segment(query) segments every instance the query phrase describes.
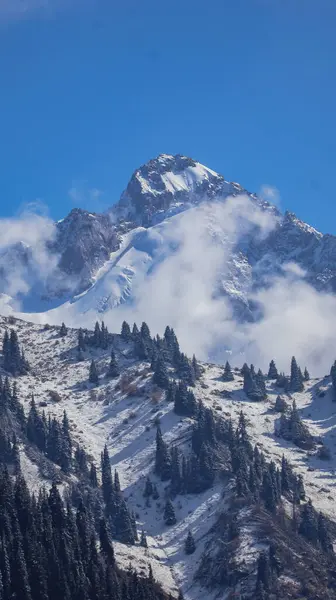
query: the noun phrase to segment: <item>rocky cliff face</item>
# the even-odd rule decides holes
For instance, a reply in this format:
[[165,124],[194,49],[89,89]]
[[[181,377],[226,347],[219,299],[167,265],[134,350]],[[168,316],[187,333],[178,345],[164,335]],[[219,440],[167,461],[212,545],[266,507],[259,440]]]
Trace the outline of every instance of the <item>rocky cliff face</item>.
[[57,223],[57,230],[56,241],[52,247],[52,251],[60,256],[58,266],[69,281],[75,281],[77,290],[82,290],[88,287],[94,275],[109,257],[111,253],[119,248],[119,240],[117,232],[108,215],[91,213],[80,209],[73,209],[65,219]]

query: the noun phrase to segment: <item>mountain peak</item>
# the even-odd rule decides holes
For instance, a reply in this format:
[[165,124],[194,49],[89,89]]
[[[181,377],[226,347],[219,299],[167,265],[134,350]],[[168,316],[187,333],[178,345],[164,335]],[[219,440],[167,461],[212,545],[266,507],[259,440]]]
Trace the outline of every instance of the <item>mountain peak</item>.
[[181,155],[160,154],[160,155],[144,164],[133,173],[128,185],[115,209],[119,218],[128,219],[146,226],[160,219],[168,210],[172,211],[178,209],[183,205],[194,205],[204,200],[210,199],[223,194],[233,192],[232,185],[225,181],[222,176],[189,157]]

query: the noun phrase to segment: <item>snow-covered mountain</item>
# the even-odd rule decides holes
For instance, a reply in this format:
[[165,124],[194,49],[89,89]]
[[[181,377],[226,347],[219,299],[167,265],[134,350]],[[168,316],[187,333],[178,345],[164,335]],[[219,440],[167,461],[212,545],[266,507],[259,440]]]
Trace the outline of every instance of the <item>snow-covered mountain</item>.
[[[106,350],[90,345],[78,356],[78,331],[70,330],[62,336],[59,328],[41,326],[10,318],[0,318],[0,338],[6,329],[16,330],[30,365],[29,373],[16,378],[17,396],[28,414],[32,392],[38,408],[61,420],[66,409],[74,445],[79,443],[99,470],[101,449],[107,444],[113,469],[117,468],[128,509],[135,512],[138,531],[145,531],[148,548],[142,547],[139,542],[132,546],[114,541],[116,561],[125,570],[130,565],[142,575],[151,564],[154,577],[175,598],[181,589],[186,600],[239,598],[256,599],[257,562],[262,552],[275,548],[277,575],[273,574],[269,599],[335,599],[335,555],[321,548],[312,536],[318,525],[310,520],[310,530],[299,534],[293,530],[293,510],[303,515],[308,501],[330,521],[328,527],[332,542],[336,536],[333,488],[335,484],[336,448],[334,417],[334,394],[329,377],[305,381],[302,392],[288,394],[271,379],[265,380],[267,396],[263,402],[253,402],[245,395],[240,368],[233,369],[234,381],[223,381],[223,366],[204,363],[193,391],[197,401],[201,401],[211,419],[215,419],[217,432],[223,431],[231,418],[235,429],[243,409],[245,415],[249,440],[263,453],[265,462],[281,469],[285,457],[296,475],[302,476],[307,495],[294,509],[283,481],[283,498],[275,515],[249,492],[239,492],[238,481],[232,472],[230,455],[223,454],[219,442],[212,442],[217,463],[215,480],[203,492],[170,494],[169,482],[154,473],[157,427],[159,423],[167,448],[176,448],[187,456],[191,453],[192,431],[197,421],[195,417],[177,415],[166,391],[155,385],[149,361],[138,358],[137,333],[126,341],[119,335],[111,336]],[[290,405],[295,400],[300,417],[315,441],[315,448],[306,450],[276,435],[280,414],[275,407],[278,394]],[[51,483],[34,445],[19,437],[21,468],[30,490],[38,490],[41,485],[48,487]],[[168,526],[164,520],[164,504],[171,496],[177,522]],[[121,374],[111,379],[106,376],[112,347]],[[60,469],[56,467],[58,486],[63,495],[75,478],[62,477]],[[94,359],[99,375],[99,385],[93,385],[88,380],[90,363]],[[147,476],[157,488],[157,498],[144,495]],[[189,531],[197,548],[190,554],[186,554],[185,543]],[[5,371],[0,357],[0,374],[13,382],[13,377]],[[174,370],[169,366],[169,374],[174,377]],[[321,447],[326,451],[322,460]]]
[[[203,305],[210,299],[227,298],[234,317],[244,321],[255,320],[258,311],[253,300],[255,292],[271,284],[274,277],[282,273],[282,266],[294,262],[299,266],[306,281],[319,290],[334,292],[336,285],[336,236],[322,234],[290,213],[282,214],[264,199],[246,191],[238,184],[227,181],[220,175],[190,158],[182,156],[161,155],[136,170],[120,200],[104,215],[75,209],[63,220],[56,224],[56,235],[47,248],[57,265],[41,283],[35,268],[33,283],[20,294],[21,313],[29,314],[31,318],[57,323],[65,320],[69,324],[84,324],[88,312],[99,313],[105,320],[118,318],[117,311],[131,310],[142,309],[157,290],[164,290],[164,302],[176,303],[188,310],[188,294],[192,288],[194,298],[200,297]],[[9,274],[20,258],[29,265],[29,249],[16,246],[8,250],[0,265],[8,266],[1,289],[6,296],[2,301],[10,311],[12,291],[8,287]],[[152,319],[152,327],[161,326]],[[195,283],[201,284],[201,292]]]

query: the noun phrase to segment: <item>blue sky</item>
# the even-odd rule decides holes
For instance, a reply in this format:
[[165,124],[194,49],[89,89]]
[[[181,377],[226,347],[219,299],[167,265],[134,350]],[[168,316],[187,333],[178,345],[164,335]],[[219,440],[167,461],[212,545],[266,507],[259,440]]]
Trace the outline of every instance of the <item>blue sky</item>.
[[[334,34],[336,7],[335,0],[172,0],[164,3],[157,0],[67,0],[51,0],[39,7],[39,0],[1,0],[0,5],[0,216],[16,214],[22,204],[40,200],[48,205],[52,218],[59,219],[76,204],[95,211],[106,207],[118,198],[135,168],[160,153],[180,153],[190,155],[252,191],[258,191],[264,183],[279,188],[283,209],[290,209],[321,230],[336,233],[335,173],[336,155],[336,127],[335,104],[336,82],[336,38]],[[18,6],[26,8],[23,16]]]

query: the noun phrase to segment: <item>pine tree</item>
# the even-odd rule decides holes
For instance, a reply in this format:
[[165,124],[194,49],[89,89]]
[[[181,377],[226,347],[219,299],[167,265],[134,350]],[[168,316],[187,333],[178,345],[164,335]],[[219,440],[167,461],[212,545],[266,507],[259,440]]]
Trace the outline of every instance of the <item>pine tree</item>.
[[171,380],[169,384],[166,395],[166,401],[169,403],[175,402],[176,392],[176,384],[174,380]]
[[100,326],[98,321],[96,321],[94,329],[93,337],[92,342],[95,347],[100,347],[101,337],[101,331]]
[[176,519],[175,512],[172,502],[168,499],[166,502],[164,512],[164,520],[166,525],[171,526],[177,523]]
[[133,325],[132,331],[132,335],[135,340],[139,334],[139,330],[135,322]]
[[145,488],[143,494],[144,497],[149,497],[152,495],[153,491],[153,485],[149,477],[147,477],[145,485]]
[[[148,360],[150,355],[148,347],[145,340],[144,339],[141,335],[137,335],[134,342],[134,352],[136,357],[141,360]],[[156,362],[156,357],[154,363],[154,369]]]
[[310,380],[310,375],[307,369],[307,367],[305,367],[304,372],[304,381],[306,381],[306,382]]
[[11,368],[10,370],[13,375],[17,375],[21,374],[21,367],[22,359],[18,339],[17,333],[13,330],[11,330],[10,335],[10,358]]
[[185,553],[188,555],[190,555],[194,553],[196,549],[196,546],[195,541],[191,532],[190,530],[185,541]]
[[108,530],[105,518],[101,518],[100,521],[100,531],[99,529],[100,547],[102,552],[106,557],[109,563],[110,564],[114,564],[115,560],[114,555],[114,551],[111,538],[110,539],[110,534]]
[[333,365],[332,365],[330,373],[332,382],[333,392],[333,402],[336,402],[336,359]]
[[156,445],[155,468],[155,473],[161,476],[162,481],[169,480],[171,475],[171,461],[167,446],[163,439],[163,438],[160,426],[159,425],[157,429],[156,440]]
[[172,497],[173,497],[180,493],[182,485],[181,479],[180,460],[178,449],[173,446],[171,454],[171,479],[170,490]]
[[271,379],[275,379],[275,381],[278,377],[278,371],[276,367],[276,365],[273,359],[272,359],[269,365],[268,378]]
[[146,340],[150,340],[151,338],[150,331],[148,326],[146,322],[142,322],[142,324],[140,330],[141,337],[145,339]]
[[84,352],[86,348],[85,343],[83,330],[80,328],[78,332],[78,351],[80,352]]
[[263,398],[264,400],[267,396],[266,390],[265,379],[261,369],[259,369],[258,372],[255,377],[255,381],[258,388],[261,392]]
[[223,381],[227,382],[235,380],[234,379],[234,378],[231,367],[228,361],[226,361],[225,368],[224,367]]
[[192,391],[187,388],[186,384],[182,381],[180,381],[177,389],[175,395],[174,408],[174,412],[179,415],[184,416],[189,416],[191,417],[197,415],[198,406],[194,395]]
[[179,378],[188,386],[194,387],[195,383],[195,375],[193,367],[188,358],[185,354],[181,353],[179,359],[178,372]]
[[98,488],[98,484],[97,471],[96,467],[94,463],[91,463],[90,470],[89,479],[91,487],[96,488]]
[[101,326],[100,342],[100,346],[101,348],[106,350],[108,348],[109,338],[108,328],[105,325],[103,320]]
[[243,375],[244,379],[243,389],[246,394],[251,400],[258,401],[264,400],[266,396],[265,383],[261,371],[259,371],[257,377],[254,371],[253,364],[249,369],[246,364],[246,368],[243,367],[244,371]]
[[121,336],[124,341],[130,341],[131,337],[131,332],[129,324],[125,321],[123,321],[121,331]]
[[89,379],[90,383],[92,383],[96,385],[99,383],[99,380],[97,368],[94,359],[92,359],[90,366],[89,375]]
[[114,350],[112,348],[111,353],[111,358],[108,371],[107,374],[108,377],[115,378],[119,376],[120,375],[120,371]]
[[153,376],[153,383],[157,385],[161,388],[167,390],[170,382],[165,363],[162,356],[160,355],[159,355],[156,361],[155,368]]
[[274,410],[277,412],[284,413],[288,408],[287,402],[285,401],[286,400],[279,395],[278,395],[275,403]]
[[102,488],[103,496],[106,506],[107,512],[112,513],[114,509],[115,503],[115,493],[112,476],[110,461],[108,450],[105,444],[104,450],[101,456],[101,462],[102,484]]
[[299,528],[299,533],[311,542],[316,544],[318,540],[318,524],[315,512],[310,499],[303,507],[301,515],[301,522]]
[[146,536],[144,530],[142,530],[141,535],[140,541],[140,545],[145,548],[148,548],[148,545]]
[[304,387],[302,381],[302,375],[300,375],[300,371],[295,358],[294,356],[292,357],[291,366],[290,388],[292,392],[299,392],[303,391]]
[[10,358],[10,346],[8,330],[6,329],[4,333],[2,348],[3,355],[4,359],[4,364],[3,364],[5,371],[10,371],[11,367]]
[[116,517],[114,521],[115,529],[115,535],[118,540],[123,543],[128,544],[134,544],[135,538],[131,517],[128,510],[124,499],[120,499],[122,500],[118,503],[118,507]]
[[60,328],[60,335],[61,337],[65,337],[66,336],[68,331],[63,321]]
[[201,369],[195,356],[195,353],[192,358],[192,367],[195,379],[198,380],[200,379],[202,374]]

